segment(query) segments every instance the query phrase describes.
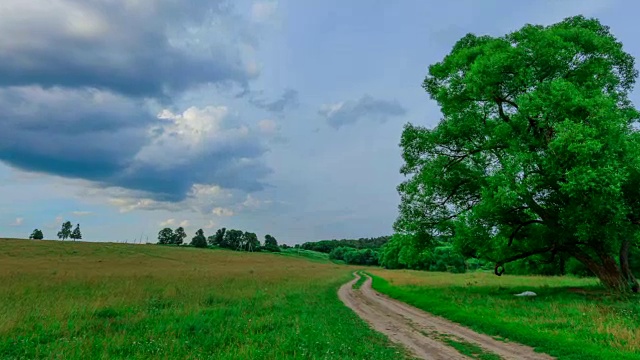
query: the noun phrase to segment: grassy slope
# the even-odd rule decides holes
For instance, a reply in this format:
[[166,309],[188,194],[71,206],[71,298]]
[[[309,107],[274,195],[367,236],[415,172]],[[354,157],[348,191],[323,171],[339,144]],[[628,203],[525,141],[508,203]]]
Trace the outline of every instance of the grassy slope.
[[17,240],[0,240],[0,359],[169,359],[387,359],[402,358],[401,354],[380,335],[374,332],[338,299],[336,293],[337,287],[350,279],[353,268],[274,254],[251,254],[217,250],[136,245]]
[[[533,346],[542,351],[563,359],[585,360],[590,359],[640,359],[640,305],[638,297],[623,299],[603,294],[595,280],[564,277],[505,276],[500,277],[487,273],[454,274],[407,271],[369,270],[374,276],[373,288],[393,297],[435,314],[442,316],[490,335],[499,336]],[[539,295],[535,298],[519,298],[512,295],[530,289]],[[577,293],[575,287],[579,287],[587,293]]]

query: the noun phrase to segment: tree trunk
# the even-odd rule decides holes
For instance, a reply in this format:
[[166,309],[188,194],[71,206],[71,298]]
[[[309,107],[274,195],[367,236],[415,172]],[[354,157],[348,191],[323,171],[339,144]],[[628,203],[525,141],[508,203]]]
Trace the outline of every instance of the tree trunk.
[[[635,288],[628,279],[628,277],[618,265],[613,257],[609,255],[600,254],[599,257],[601,261],[599,262],[593,259],[592,257],[581,251],[579,251],[573,255],[578,260],[587,266],[598,278],[605,287],[615,291],[622,292],[637,291],[637,282],[634,277]],[[633,277],[629,270],[628,274]]]
[[634,293],[636,293],[639,291],[640,287],[637,280],[631,270],[629,264],[629,256],[630,240],[624,240],[621,246],[619,258],[621,271],[624,278],[627,282]]

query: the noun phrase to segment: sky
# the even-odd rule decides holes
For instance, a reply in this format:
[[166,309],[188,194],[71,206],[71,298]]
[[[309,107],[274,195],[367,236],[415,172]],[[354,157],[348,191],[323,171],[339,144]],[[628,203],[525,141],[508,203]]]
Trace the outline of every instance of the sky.
[[[399,142],[404,123],[435,127],[441,116],[438,108],[421,87],[429,65],[440,61],[466,33],[501,36],[528,23],[548,25],[579,14],[600,19],[623,43],[627,52],[640,57],[636,18],[640,4],[633,0],[459,0],[443,1],[321,0],[226,1],[218,0],[2,0],[0,8],[0,237],[28,237],[34,228],[42,229],[46,238],[54,238],[63,220],[81,224],[84,241],[155,242],[160,228],[184,226],[190,237],[201,227],[208,236],[223,226],[257,233],[262,240],[266,233],[289,245],[323,239],[372,237],[391,234],[399,200],[396,187],[403,179],[399,172],[402,162]],[[637,90],[631,99],[639,103]]]

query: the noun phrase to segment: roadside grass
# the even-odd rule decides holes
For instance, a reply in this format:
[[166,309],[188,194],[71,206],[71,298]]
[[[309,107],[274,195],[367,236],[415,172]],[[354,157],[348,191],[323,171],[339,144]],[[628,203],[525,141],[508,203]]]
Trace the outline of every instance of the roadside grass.
[[367,278],[364,275],[362,271],[357,271],[358,275],[360,275],[360,278],[353,284],[352,288],[355,289],[360,289],[362,285],[363,285]]
[[[605,359],[617,360],[640,359],[640,301],[638,296],[624,297],[608,294],[598,285],[597,280],[571,277],[517,276],[504,275],[500,277],[487,273],[452,274],[401,270],[386,270],[378,269],[366,271],[373,277],[373,287],[378,291],[434,314],[439,315],[504,341],[514,341],[534,347],[538,350],[559,358],[572,360]],[[520,298],[513,295],[528,290],[536,292],[538,296],[530,298]]]
[[403,359],[406,355],[381,335],[372,330],[338,299],[336,292],[339,286],[351,279],[355,268],[272,254],[248,253],[203,249],[121,244],[20,240],[0,240],[0,359],[375,359]]

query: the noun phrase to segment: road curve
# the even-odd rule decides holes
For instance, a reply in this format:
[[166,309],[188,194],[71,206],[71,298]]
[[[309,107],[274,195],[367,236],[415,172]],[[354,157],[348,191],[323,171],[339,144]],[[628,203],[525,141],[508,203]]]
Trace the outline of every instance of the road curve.
[[398,343],[408,349],[411,354],[422,359],[441,360],[472,359],[460,353],[454,348],[442,341],[443,339],[474,344],[482,348],[485,352],[494,354],[505,360],[542,360],[555,359],[548,355],[535,352],[532,348],[511,342],[503,342],[481,334],[445,319],[435,316],[374,291],[371,286],[372,281],[369,276],[359,290],[353,289],[353,284],[361,277],[355,272],[356,278],[340,288],[338,294],[340,299],[350,308],[376,330],[388,336],[393,342]]

